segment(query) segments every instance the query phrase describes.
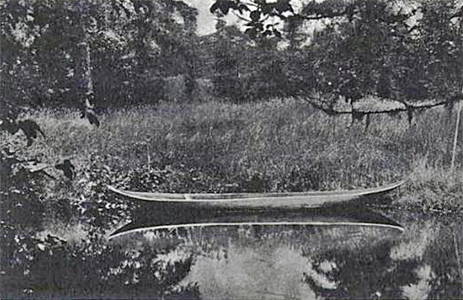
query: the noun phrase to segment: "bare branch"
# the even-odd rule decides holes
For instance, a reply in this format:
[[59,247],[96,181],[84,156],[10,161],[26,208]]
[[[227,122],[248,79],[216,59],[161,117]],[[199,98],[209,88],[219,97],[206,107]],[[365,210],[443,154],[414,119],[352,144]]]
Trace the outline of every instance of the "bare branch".
[[380,110],[368,111],[352,109],[353,110],[337,110],[334,108],[332,103],[325,103],[321,99],[316,97],[312,95],[301,95],[296,98],[298,98],[308,103],[317,109],[321,110],[329,115],[349,115],[360,114],[364,115],[387,114],[392,114],[400,112],[411,112],[417,110],[428,109],[440,106],[449,104],[455,100],[451,99],[445,100],[433,103],[421,104],[412,104],[408,102],[402,101],[400,102],[406,106],[397,108]]

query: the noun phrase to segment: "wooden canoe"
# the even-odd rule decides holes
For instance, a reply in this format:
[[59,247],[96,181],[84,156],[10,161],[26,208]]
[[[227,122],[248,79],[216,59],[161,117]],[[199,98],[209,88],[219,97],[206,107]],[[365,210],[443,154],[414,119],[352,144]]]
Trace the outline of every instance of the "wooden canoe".
[[390,192],[399,187],[406,181],[402,180],[391,184],[379,187],[341,191],[303,192],[275,193],[238,193],[216,194],[186,194],[164,193],[137,192],[118,189],[112,186],[108,186],[108,189],[120,195],[130,198],[149,202],[164,203],[173,203],[182,204],[186,206],[209,207],[219,207],[228,208],[237,207],[260,208],[286,208],[317,207],[323,206],[329,204],[341,203],[357,199],[368,197],[375,197]]
[[158,230],[196,227],[257,225],[262,226],[364,226],[388,228],[403,231],[402,226],[389,218],[365,208],[356,208],[340,205],[331,207],[311,208],[242,208],[205,208],[188,208],[184,206],[155,204],[144,208],[134,216],[132,222],[120,228],[111,234],[109,238],[114,238],[125,234],[149,230]]

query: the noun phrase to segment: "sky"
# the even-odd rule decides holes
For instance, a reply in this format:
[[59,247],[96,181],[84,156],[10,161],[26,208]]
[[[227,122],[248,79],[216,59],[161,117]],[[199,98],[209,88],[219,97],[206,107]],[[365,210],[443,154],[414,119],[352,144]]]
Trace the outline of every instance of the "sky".
[[[210,7],[214,2],[216,0],[185,0],[184,2],[198,9],[198,27],[197,31],[199,35],[204,35],[209,34],[215,31],[215,26],[216,22],[215,21],[216,17],[209,11]],[[227,22],[227,24],[233,24],[237,22],[237,18],[232,15],[229,15],[224,18]]]
[[[184,2],[190,5],[198,10],[197,27],[198,25],[197,32],[200,35],[206,35],[215,32],[216,17],[210,12],[211,5],[217,0],[184,0]],[[237,17],[230,13],[224,18],[228,25],[243,23]],[[291,3],[296,11],[300,9],[304,3],[310,0],[292,0]],[[316,24],[311,27],[309,31],[313,31],[313,26],[317,27]],[[315,0],[320,1],[322,0]],[[313,22],[314,23],[318,22]]]
[[[216,0],[183,0],[188,4],[198,9],[198,26],[197,33],[200,35],[206,35],[215,32],[216,17],[209,11],[210,7]],[[398,2],[400,7],[408,9],[412,9],[416,3],[421,0],[403,0]],[[231,14],[229,14],[224,18],[229,25],[234,24],[240,23],[239,19]],[[302,4],[309,0],[294,0],[290,2],[297,11],[300,7],[301,9]],[[314,27],[318,27],[321,25],[314,24],[317,22],[313,22],[312,26],[307,30],[312,31]],[[458,0],[457,2],[463,5],[463,0]],[[315,0],[320,1],[322,0]]]

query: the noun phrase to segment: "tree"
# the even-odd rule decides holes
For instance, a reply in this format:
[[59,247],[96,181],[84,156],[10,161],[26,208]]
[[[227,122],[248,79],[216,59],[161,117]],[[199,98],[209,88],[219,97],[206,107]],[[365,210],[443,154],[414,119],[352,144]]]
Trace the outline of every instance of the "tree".
[[463,88],[463,5],[454,0],[445,0],[447,1],[429,2],[424,2],[420,9],[423,15],[416,27],[417,40],[416,51],[421,54],[419,63],[423,66],[423,72],[425,76],[423,84],[430,94],[435,97],[441,97],[445,94],[448,99],[455,99],[462,96]]
[[[370,113],[395,113],[399,111],[406,111],[411,121],[413,111],[445,104],[450,104],[463,97],[461,89],[462,57],[461,31],[463,15],[462,3],[452,0],[435,2],[425,1],[411,5],[400,1],[364,0],[343,1],[339,0],[310,1],[297,11],[290,0],[264,1],[216,0],[211,7],[212,12],[223,14],[233,13],[246,22],[245,32],[255,41],[272,36],[289,40],[289,49],[304,48],[308,56],[306,61],[311,65],[307,78],[317,78],[315,85],[310,85],[297,95],[304,98],[326,112],[332,114],[351,114],[356,119],[360,119],[365,115],[369,115],[370,111],[355,111],[353,104],[364,97],[383,98],[400,102],[399,106],[391,110],[377,110]],[[305,24],[311,24],[315,31],[310,44],[304,47],[297,41],[298,31]],[[352,104],[352,109],[341,111],[334,109],[334,105],[341,98]],[[278,26],[281,21],[286,27]],[[322,97],[312,97],[321,93]]]
[[369,95],[376,95],[387,98],[391,97],[393,74],[398,59],[409,54],[403,50],[408,29],[403,17],[398,16],[387,3],[369,0],[357,7],[356,17],[352,21],[344,20],[334,22],[324,29],[314,38],[313,46],[319,48],[316,52],[318,57],[316,71],[320,78],[318,88],[326,93],[333,93],[341,96],[349,102],[355,102]]
[[[1,25],[1,61],[2,89],[4,97],[15,103],[31,101],[39,103],[53,103],[77,106],[84,104],[86,99],[99,105],[151,102],[162,97],[162,77],[174,74],[188,74],[190,82],[194,82],[194,49],[191,45],[196,24],[197,11],[180,1],[166,0],[116,0],[112,1],[92,0],[66,1],[22,1],[12,0],[0,3]],[[187,63],[173,63],[180,58]]]
[[208,55],[203,59],[212,61],[213,66],[211,67],[213,73],[212,80],[214,84],[214,92],[216,96],[230,99],[234,101],[242,101],[244,97],[243,90],[240,79],[243,73],[247,73],[243,68],[242,62],[249,53],[249,38],[244,34],[235,25],[227,26],[224,20],[217,18],[216,33],[210,35],[203,38],[203,51]]

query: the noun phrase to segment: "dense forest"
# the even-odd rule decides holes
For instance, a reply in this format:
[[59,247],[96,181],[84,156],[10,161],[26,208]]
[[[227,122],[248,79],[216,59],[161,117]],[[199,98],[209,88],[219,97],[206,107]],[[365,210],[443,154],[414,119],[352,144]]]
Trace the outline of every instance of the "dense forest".
[[[288,1],[265,2],[217,1],[211,10],[217,17],[215,33],[203,36],[196,35],[197,10],[181,1],[121,1],[4,1],[1,5],[1,53],[2,101],[21,105],[30,104],[52,106],[79,106],[88,95],[93,103],[99,108],[143,104],[155,104],[168,97],[173,81],[177,80],[182,87],[181,101],[204,100],[199,90],[212,89],[213,95],[233,101],[243,102],[280,97],[294,96],[309,97],[315,92],[327,98],[340,97],[351,103],[370,96],[410,103],[439,99],[449,104],[461,98],[463,81],[461,67],[463,59],[462,38],[462,9],[459,1],[324,1],[320,2],[310,1],[297,9],[292,7]],[[241,17],[239,25],[229,25],[220,18],[233,13]]]

